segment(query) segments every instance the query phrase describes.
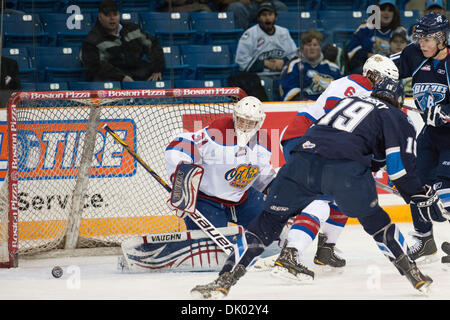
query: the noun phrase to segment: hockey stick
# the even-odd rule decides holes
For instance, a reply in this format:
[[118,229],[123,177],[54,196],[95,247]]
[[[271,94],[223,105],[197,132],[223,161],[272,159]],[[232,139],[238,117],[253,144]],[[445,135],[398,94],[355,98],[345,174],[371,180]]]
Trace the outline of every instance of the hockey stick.
[[376,180],[375,179],[375,183],[377,187],[383,190],[398,196],[401,197],[401,195],[399,191],[384,184]]
[[[228,255],[234,251],[232,243],[207,220],[200,212],[196,209],[194,214],[188,214],[192,221],[197,224],[200,229],[213,240],[214,243]],[[106,123],[103,127],[114,139],[116,141],[123,146],[126,151],[140,164],[145,168],[148,173],[153,177],[170,193],[172,189],[154,170],[150,168],[144,160],[137,154],[133,151],[131,147],[124,142]]]

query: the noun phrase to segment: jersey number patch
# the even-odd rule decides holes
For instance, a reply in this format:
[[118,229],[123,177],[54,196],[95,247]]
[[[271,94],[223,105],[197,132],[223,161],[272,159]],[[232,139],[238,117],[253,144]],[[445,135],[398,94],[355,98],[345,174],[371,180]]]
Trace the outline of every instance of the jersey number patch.
[[[330,125],[334,128],[340,130],[348,132],[352,132],[358,125],[375,107],[371,104],[360,101],[356,101],[349,99],[348,100],[344,100],[339,104],[318,122],[318,124],[323,125]],[[335,115],[343,109],[342,113],[337,116]],[[350,106],[349,103],[353,103]]]

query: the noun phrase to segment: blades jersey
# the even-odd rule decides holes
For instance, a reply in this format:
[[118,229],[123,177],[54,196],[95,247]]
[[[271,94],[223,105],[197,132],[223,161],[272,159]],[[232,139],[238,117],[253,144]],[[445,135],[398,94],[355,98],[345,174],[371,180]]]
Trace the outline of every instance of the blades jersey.
[[[316,153],[330,159],[344,159],[357,161],[370,169],[372,156],[378,159],[385,158],[388,176],[395,184],[407,203],[409,203],[410,196],[423,192],[422,185],[416,175],[415,152],[415,141],[416,133],[414,128],[406,116],[401,110],[373,97],[350,97],[340,101],[333,110],[323,117],[301,137],[293,152],[298,151]],[[333,139],[329,139],[332,133]]]
[[284,68],[280,78],[280,85],[282,93],[282,97],[283,101],[298,100],[302,97],[311,100],[316,100],[319,96],[330,84],[333,80],[343,77],[337,65],[326,60],[322,60],[318,65],[314,65],[300,58],[295,58],[289,62],[286,68]]
[[306,107],[302,107],[288,126],[283,135],[282,141],[302,136],[311,125],[324,115],[334,108],[335,105],[341,100],[346,97],[355,96],[367,96],[371,94],[372,86],[368,79],[359,74],[353,74],[333,81],[314,103],[310,104]]
[[223,118],[216,120],[207,127],[194,133],[190,132],[183,133],[174,138],[172,142],[168,145],[165,152],[167,173],[171,179],[179,162],[184,161],[197,164],[204,168],[204,173],[199,190],[201,194],[221,200],[239,203],[251,186],[262,192],[275,176],[275,172],[270,162],[271,156],[271,150],[270,139],[265,130],[260,130],[243,149],[238,146],[232,118]]
[[[450,94],[449,90],[450,80],[450,54],[444,60],[438,60],[430,58],[425,58],[418,46],[412,43],[399,53],[392,55],[391,58],[398,68],[400,78],[412,77],[412,88],[414,100],[417,108],[424,111],[428,106],[428,92],[431,88],[434,104],[440,104],[442,109],[446,114],[450,114]],[[450,148],[450,124],[446,124],[439,127],[426,126],[429,133],[435,145],[443,148]],[[450,48],[446,49],[450,53]],[[426,122],[426,118],[422,119]]]
[[269,69],[265,70],[264,67],[264,60],[273,59],[286,59],[287,61],[295,57],[297,50],[295,43],[291,37],[288,29],[275,25],[275,33],[270,35],[263,31],[258,24],[246,30],[239,40],[236,52],[235,62],[239,65],[240,70],[248,72],[257,72],[270,71]]

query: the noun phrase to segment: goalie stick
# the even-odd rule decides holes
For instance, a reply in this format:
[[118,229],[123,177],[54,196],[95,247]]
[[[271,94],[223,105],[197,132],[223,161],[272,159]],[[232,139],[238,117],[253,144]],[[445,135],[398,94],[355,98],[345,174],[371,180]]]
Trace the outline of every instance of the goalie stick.
[[[196,208],[194,213],[189,213],[188,215],[211,240],[228,255],[234,252],[233,244],[206,219]],[[144,167],[149,174],[154,178],[170,193],[172,189],[154,170],[150,168],[146,162],[137,154],[133,151],[131,147],[127,144],[106,124],[103,127],[119,144],[123,146],[126,151],[140,164]]]

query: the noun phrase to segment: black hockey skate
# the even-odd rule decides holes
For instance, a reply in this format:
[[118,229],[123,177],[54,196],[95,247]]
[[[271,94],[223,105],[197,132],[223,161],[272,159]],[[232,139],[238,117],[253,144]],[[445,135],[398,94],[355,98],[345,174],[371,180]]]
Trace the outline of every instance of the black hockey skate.
[[393,263],[401,273],[403,275],[405,275],[414,288],[418,290],[422,293],[427,294],[429,293],[429,288],[433,280],[429,276],[422,274],[415,263],[415,262],[410,261],[409,257],[405,253],[393,261]]
[[242,264],[238,264],[232,272],[225,272],[218,277],[217,279],[210,283],[205,285],[199,285],[195,287],[191,290],[191,294],[194,298],[201,299],[209,299],[214,300],[221,299],[227,296],[229,292],[231,287],[246,273],[246,269]]
[[437,252],[437,247],[432,234],[428,235],[423,235],[416,233],[412,234],[412,236],[416,241],[412,246],[408,248],[408,254],[411,259],[417,263],[430,263],[436,261],[438,258],[436,254]]
[[441,246],[441,248],[446,255],[441,257],[441,263],[447,268],[445,269],[450,269],[450,243],[448,242],[443,242]]
[[326,243],[327,237],[325,234],[319,233],[318,238],[318,247],[313,261],[316,265],[327,266],[335,268],[343,268],[346,264],[346,260],[336,255],[335,250],[335,243]]
[[298,252],[296,248],[284,247],[281,252],[274,264],[274,267],[271,273],[274,276],[290,280],[293,280],[301,282],[311,282],[314,278],[314,272],[310,270],[305,266],[301,264],[298,260]]

